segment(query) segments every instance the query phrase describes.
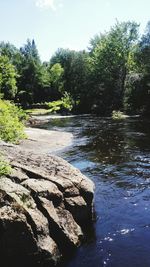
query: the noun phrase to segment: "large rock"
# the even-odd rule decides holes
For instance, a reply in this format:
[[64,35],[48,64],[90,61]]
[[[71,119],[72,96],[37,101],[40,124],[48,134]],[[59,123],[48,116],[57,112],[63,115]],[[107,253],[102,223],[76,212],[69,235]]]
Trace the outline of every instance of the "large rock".
[[49,261],[49,266],[55,265],[63,255],[71,249],[73,249],[80,245],[84,236],[83,230],[85,225],[91,223],[93,214],[93,195],[94,187],[93,182],[86,177],[78,170],[62,159],[56,156],[35,154],[24,150],[17,146],[5,144],[4,142],[0,142],[0,148],[8,158],[13,169],[11,174],[6,177],[1,177],[0,184],[0,250],[3,255],[8,255],[10,259],[15,256],[21,255],[21,259],[31,256],[37,258],[39,262]]
[[1,232],[0,245],[1,243],[3,253],[4,253],[10,257],[16,255],[20,254],[26,256],[34,252],[35,253],[39,252],[40,255],[46,255],[49,259],[55,263],[60,255],[58,248],[56,244],[49,234],[49,226],[47,218],[41,213],[36,204],[29,191],[21,185],[13,182],[7,178],[1,178],[0,185],[1,201],[0,218]]

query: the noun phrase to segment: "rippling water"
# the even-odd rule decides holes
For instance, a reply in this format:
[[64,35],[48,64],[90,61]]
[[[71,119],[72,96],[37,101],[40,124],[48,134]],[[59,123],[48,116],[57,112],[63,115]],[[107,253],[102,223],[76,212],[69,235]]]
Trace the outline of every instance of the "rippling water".
[[76,253],[69,262],[67,262],[62,266],[69,267],[101,267],[105,266],[118,267],[150,267],[150,122],[137,118],[131,118],[121,121],[113,121],[109,118],[100,118],[88,116],[60,119],[54,119],[44,128],[72,132],[75,136],[73,145],[59,154],[82,171],[86,175],[94,181],[96,187],[95,198],[96,221],[94,228],[91,232],[87,241]]

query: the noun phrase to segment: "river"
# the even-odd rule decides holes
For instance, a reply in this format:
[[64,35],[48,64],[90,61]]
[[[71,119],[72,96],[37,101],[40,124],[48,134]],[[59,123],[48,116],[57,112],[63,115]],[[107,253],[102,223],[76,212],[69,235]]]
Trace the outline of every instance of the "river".
[[80,169],[84,174],[94,181],[95,185],[95,201],[96,221],[93,228],[90,232],[86,242],[78,249],[73,257],[68,262],[64,263],[63,267],[103,267],[107,266],[116,267],[150,267],[150,121],[144,120],[140,118],[130,118],[120,121],[114,121],[110,118],[102,118],[91,116],[79,116],[71,118],[54,119],[45,125],[44,128],[54,130],[70,132],[74,134],[74,140],[73,145],[69,147],[64,151],[57,153],[76,167]]

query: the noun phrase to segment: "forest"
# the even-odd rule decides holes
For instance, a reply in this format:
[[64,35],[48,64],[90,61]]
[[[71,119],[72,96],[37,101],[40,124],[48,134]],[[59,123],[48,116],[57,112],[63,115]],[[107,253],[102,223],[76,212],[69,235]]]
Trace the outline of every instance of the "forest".
[[53,111],[61,110],[71,112],[76,114],[91,113],[103,116],[110,115],[114,110],[123,112],[127,114],[140,114],[146,116],[150,114],[150,22],[148,22],[145,32],[140,36],[139,29],[140,25],[135,22],[118,22],[107,32],[95,35],[90,41],[86,51],[77,51],[61,48],[57,50],[48,62],[42,62],[40,58],[36,44],[34,40],[28,40],[24,46],[18,49],[12,44],[8,42],[0,42],[0,94],[2,99],[12,101],[26,109],[36,106],[42,106],[49,107]]

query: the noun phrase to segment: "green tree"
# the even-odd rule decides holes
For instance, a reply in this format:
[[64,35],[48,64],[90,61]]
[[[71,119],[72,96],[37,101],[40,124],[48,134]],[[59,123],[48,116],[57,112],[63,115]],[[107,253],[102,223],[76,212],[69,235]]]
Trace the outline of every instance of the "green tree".
[[27,43],[22,47],[20,49],[21,54],[26,58],[24,59],[33,59],[38,62],[40,63],[40,58],[38,52],[38,50],[35,43],[34,38],[32,41],[29,39],[27,39]]
[[14,99],[15,96],[17,92],[17,88],[16,83],[17,74],[14,67],[10,62],[8,57],[6,56],[0,56],[0,93],[3,94],[4,98],[7,99]]
[[43,66],[41,63],[37,48],[34,40],[30,41],[31,40],[27,40],[27,42],[24,46],[20,48],[21,58],[20,65],[20,69],[18,81],[18,86],[19,90],[17,95],[18,101],[21,101],[24,106],[31,104],[31,103],[41,101],[40,96],[41,98],[41,93],[40,91],[43,86],[42,81],[44,84],[44,73]]
[[130,112],[130,109],[133,113],[137,112],[150,114],[150,22],[148,22],[145,33],[142,35],[141,40],[140,40],[134,55],[136,63],[136,69],[135,66],[133,72],[131,72],[127,80],[126,86],[125,99],[125,106]]
[[93,82],[93,93],[94,103],[99,113],[111,113],[115,109],[119,109],[123,107],[123,99],[125,87],[125,80],[129,70],[129,59],[131,55],[131,52],[137,41],[138,33],[138,26],[135,22],[119,23],[117,22],[115,26],[111,28],[110,32],[106,33],[105,35],[101,35],[101,38],[96,40],[97,46],[93,40],[94,45],[91,58],[91,66],[92,74],[91,78]]
[[51,98],[52,96],[53,100],[56,100],[61,97],[64,91],[63,82],[63,76],[64,70],[60,63],[58,63],[54,64],[55,65],[49,67],[48,70],[50,82],[51,94]]
[[[55,54],[51,59],[51,62],[50,60],[51,65],[58,63],[60,63],[63,68],[63,90],[67,92],[73,97],[75,105],[75,110],[78,103],[79,104],[80,102],[80,107],[78,104],[78,108],[79,110],[79,107],[81,112],[81,106],[83,106],[83,102],[85,103],[86,95],[87,91],[88,75],[89,67],[88,69],[89,55],[88,53],[84,51],[80,51],[78,52],[67,49],[58,49],[58,50]],[[85,105],[84,104],[85,109],[84,110],[86,109],[87,105]]]

